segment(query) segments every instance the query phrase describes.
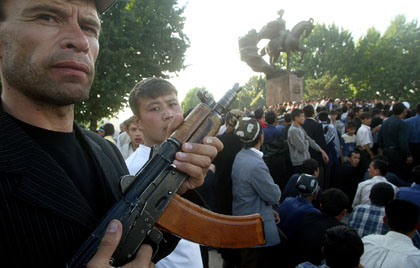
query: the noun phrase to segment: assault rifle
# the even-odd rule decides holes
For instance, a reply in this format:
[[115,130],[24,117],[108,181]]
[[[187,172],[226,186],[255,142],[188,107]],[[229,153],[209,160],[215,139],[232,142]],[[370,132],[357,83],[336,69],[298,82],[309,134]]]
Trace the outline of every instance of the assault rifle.
[[200,91],[198,95],[202,103],[198,104],[181,125],[159,148],[155,147],[151,158],[135,176],[124,176],[120,182],[123,198],[111,208],[87,240],[66,266],[69,267],[84,267],[95,253],[110,221],[116,219],[121,221],[123,228],[122,236],[119,244],[110,261],[112,266],[121,266],[133,259],[137,251],[146,238],[158,245],[163,235],[159,229],[173,233],[179,236],[198,243],[219,248],[238,248],[249,247],[265,243],[262,222],[262,218],[257,214],[246,216],[229,216],[213,213],[186,200],[176,194],[187,175],[177,170],[173,163],[176,152],[181,151],[181,145],[186,142],[200,143],[205,136],[214,136],[217,132],[222,123],[222,118],[240,90],[236,83],[217,104],[205,90]]

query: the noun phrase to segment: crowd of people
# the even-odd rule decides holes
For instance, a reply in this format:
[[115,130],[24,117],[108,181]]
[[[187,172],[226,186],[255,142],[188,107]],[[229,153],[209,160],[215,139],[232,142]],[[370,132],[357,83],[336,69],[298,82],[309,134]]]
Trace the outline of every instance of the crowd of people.
[[[224,125],[216,137],[205,137],[201,143],[184,142],[173,163],[176,169],[188,175],[177,193],[215,212],[237,216],[259,213],[263,220],[265,243],[256,247],[237,249],[218,249],[223,259],[223,267],[322,267],[326,268],[385,267],[420,267],[419,236],[417,232],[420,215],[420,103],[412,109],[407,103],[371,101],[320,100],[290,103],[251,111],[230,110],[225,116]],[[96,133],[82,128],[74,122],[74,104],[88,98],[95,72],[95,62],[98,55],[101,21],[98,15],[108,9],[115,0],[14,0],[0,2],[0,72],[2,84],[0,111],[0,225],[0,255],[3,265],[9,267],[63,267],[68,263],[112,205],[123,198],[118,179],[127,174],[136,174],[150,158],[152,146],[159,146],[184,120],[174,85],[161,78],[145,79],[134,85],[128,101],[133,115],[120,126],[123,131],[115,138],[115,127],[109,123],[100,127]],[[207,248],[164,232],[162,241],[157,245],[147,239],[125,267],[208,267]],[[122,235],[121,221],[111,220],[93,257],[86,263],[86,267],[107,267]]]

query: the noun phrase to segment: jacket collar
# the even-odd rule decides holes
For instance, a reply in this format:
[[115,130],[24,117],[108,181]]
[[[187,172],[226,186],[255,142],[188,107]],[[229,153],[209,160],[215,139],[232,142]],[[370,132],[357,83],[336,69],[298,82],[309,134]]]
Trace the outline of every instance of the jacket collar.
[[18,186],[15,192],[15,197],[36,207],[42,207],[62,217],[85,226],[91,228],[95,225],[96,220],[93,212],[77,188],[64,171],[49,154],[44,151],[39,145],[20,128],[8,114],[3,111],[0,104],[0,172],[7,174],[12,178],[19,180]]

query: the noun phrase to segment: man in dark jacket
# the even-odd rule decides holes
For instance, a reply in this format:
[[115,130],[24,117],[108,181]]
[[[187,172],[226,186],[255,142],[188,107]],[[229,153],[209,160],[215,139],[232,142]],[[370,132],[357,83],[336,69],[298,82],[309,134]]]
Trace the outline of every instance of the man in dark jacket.
[[[2,138],[0,142],[0,213],[2,220],[0,251],[3,266],[12,267],[63,267],[88,237],[98,222],[112,205],[121,198],[118,182],[119,177],[129,173],[117,148],[91,132],[82,130],[74,123],[74,104],[87,99],[95,73],[94,68],[99,49],[100,20],[98,15],[110,7],[116,1],[108,0],[31,0],[1,1],[0,8],[0,71],[2,86],[0,113],[0,132]],[[217,149],[210,145],[193,144],[186,154],[177,155],[178,163],[177,168],[192,176],[184,186],[201,185],[211,159],[221,147],[220,140],[209,138],[209,143],[215,145]],[[109,267],[109,260],[119,241],[122,231],[121,222],[114,220],[109,225],[97,254],[88,265],[92,267]],[[152,248],[145,244],[134,261],[140,267],[149,267]],[[175,121],[167,128],[173,130],[182,120]]]

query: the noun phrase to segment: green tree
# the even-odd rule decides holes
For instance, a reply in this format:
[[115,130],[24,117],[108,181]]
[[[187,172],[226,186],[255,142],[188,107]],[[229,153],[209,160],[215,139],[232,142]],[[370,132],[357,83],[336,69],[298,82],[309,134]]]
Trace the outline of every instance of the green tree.
[[[181,105],[183,112],[185,113],[192,109],[201,102],[201,101],[197,95],[197,94],[201,89],[205,89],[205,87],[196,87],[188,91]],[[211,96],[213,95],[211,94],[210,94]]]
[[[237,94],[236,100],[232,103],[231,108],[235,108],[238,109],[243,110],[244,107],[251,108],[260,108],[266,105],[266,99],[265,101],[266,91],[266,78],[261,75],[259,76],[252,76],[244,86],[242,86],[242,90]],[[251,107],[251,102],[253,104]]]
[[121,0],[111,9],[102,16],[102,32],[100,38],[101,49],[96,64],[96,72],[95,79],[90,92],[90,98],[75,107],[75,119],[79,122],[90,123],[90,129],[96,129],[97,121],[104,117],[113,116],[126,106],[128,94],[133,86],[144,77],[168,77],[167,73],[181,70],[184,66],[184,57],[189,41],[183,30],[185,18],[182,16],[184,9],[176,6],[177,0]]
[[344,98],[352,95],[352,93],[347,86],[343,85],[337,75],[332,75],[328,72],[319,78],[308,78],[305,80],[306,84],[305,91],[305,97],[311,99],[315,99],[327,96],[331,98]]

